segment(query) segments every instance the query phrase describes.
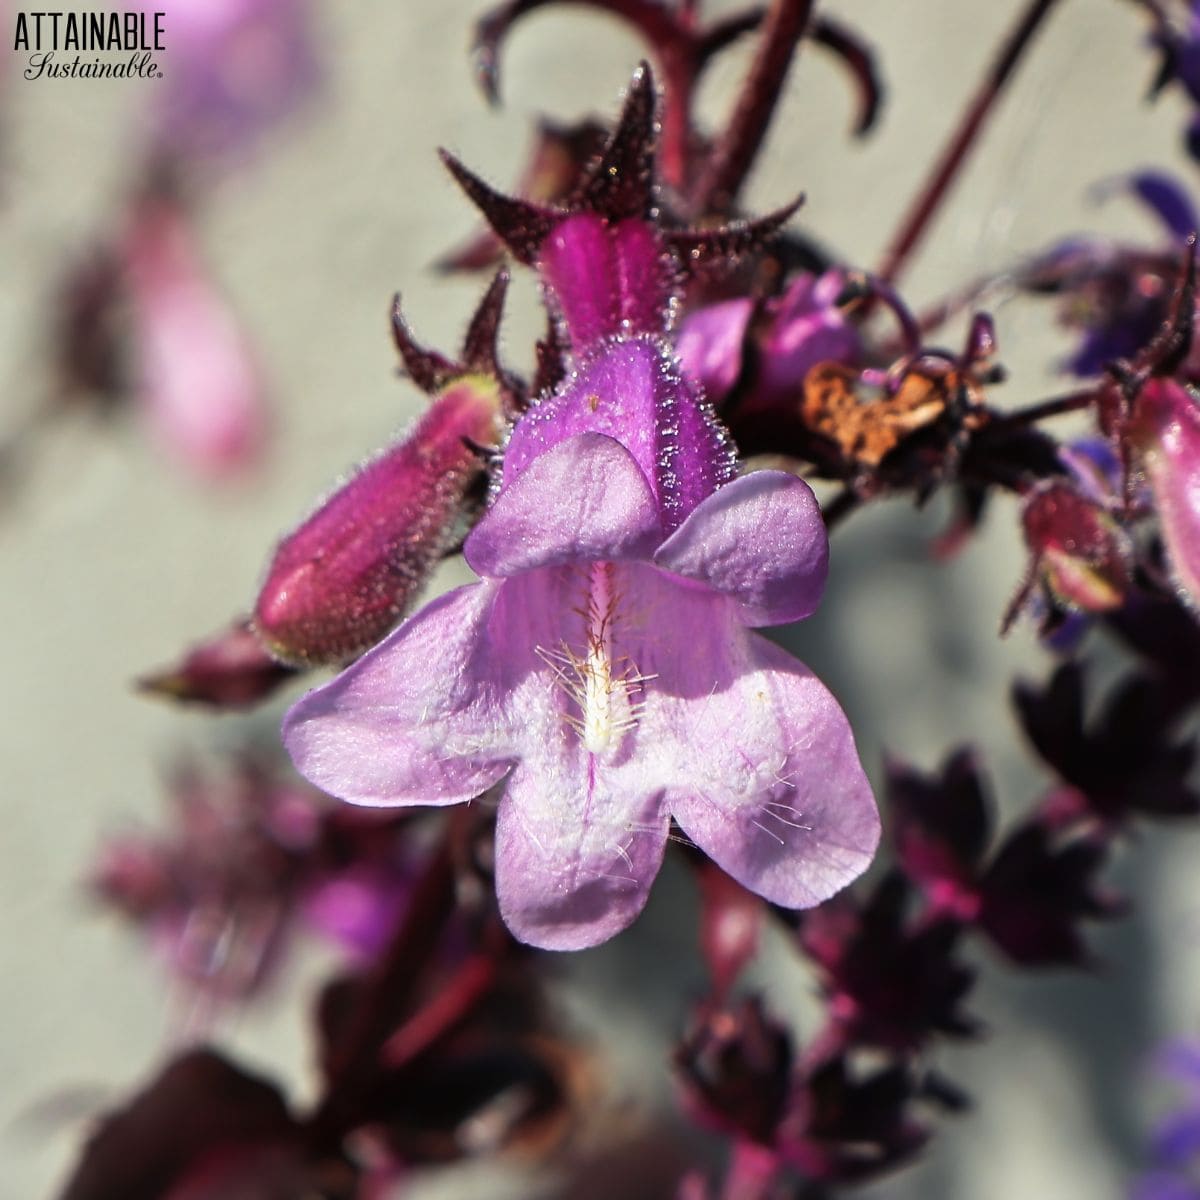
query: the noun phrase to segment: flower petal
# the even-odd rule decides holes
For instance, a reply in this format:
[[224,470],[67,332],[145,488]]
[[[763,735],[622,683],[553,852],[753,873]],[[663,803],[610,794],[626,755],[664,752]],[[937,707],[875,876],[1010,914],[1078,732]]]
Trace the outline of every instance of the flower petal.
[[673,816],[697,845],[738,882],[774,903],[795,908],[809,907],[829,898],[859,876],[871,862],[880,834],[879,815],[844,713],[823,684],[805,667],[773,643],[747,633],[732,646],[725,664],[710,663],[716,670],[714,689],[701,703],[690,697],[663,705],[662,722],[671,726],[675,744],[687,749],[687,759],[670,801]]
[[862,353],[859,335],[836,302],[848,282],[840,270],[831,270],[819,277],[806,274],[797,277],[786,293],[768,305],[771,321],[762,339],[756,386],[743,402],[748,408],[773,410],[791,405],[809,370],[821,362],[857,363]]
[[746,334],[756,304],[748,298],[738,298],[699,309],[688,316],[680,326],[676,340],[676,349],[685,377],[702,390],[706,399],[713,404],[720,404],[732,389],[742,371]]
[[488,577],[508,577],[536,568],[580,560],[610,560],[648,556],[662,537],[655,501],[646,478],[628,450],[613,438],[597,433],[584,433],[556,444],[533,460],[513,481],[506,484],[464,545],[464,555],[475,572]]
[[629,768],[604,768],[584,751],[574,731],[563,725],[561,736],[542,743],[539,754],[531,744],[508,782],[499,810],[496,829],[496,886],[501,915],[511,932],[520,940],[545,949],[576,950],[598,945],[625,929],[640,914],[661,863],[670,823],[662,792],[636,792]]
[[819,604],[828,570],[828,538],[816,499],[806,482],[784,472],[764,471],[747,474],[706,498],[653,556],[657,567],[702,583],[736,600],[741,623],[753,626],[782,624],[809,616]]
[[303,697],[285,716],[283,741],[298,770],[313,783],[341,799],[364,805],[449,804],[474,798],[499,780],[513,763],[503,706],[509,684],[491,650],[487,627],[500,585],[486,583],[460,588],[435,600],[332,681]]
[[1117,191],[1127,190],[1146,205],[1161,222],[1167,232],[1182,243],[1200,225],[1194,205],[1186,188],[1174,177],[1164,172],[1145,170],[1102,184],[1096,189],[1102,199]]
[[731,441],[710,407],[680,376],[671,348],[665,341],[647,334],[601,342],[559,391],[531,406],[515,427],[505,451],[503,481],[507,487],[550,447],[582,432],[603,433],[615,438],[631,452],[652,487],[665,528],[673,531],[705,496],[735,476],[735,460]]

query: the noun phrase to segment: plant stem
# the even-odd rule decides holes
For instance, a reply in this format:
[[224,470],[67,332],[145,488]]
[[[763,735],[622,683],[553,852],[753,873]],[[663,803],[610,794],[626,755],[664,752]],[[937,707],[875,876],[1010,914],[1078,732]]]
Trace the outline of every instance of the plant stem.
[[484,953],[468,958],[456,971],[430,1002],[410,1018],[387,1039],[382,1048],[380,1058],[391,1070],[404,1065],[426,1050],[468,1016],[495,982],[498,964],[492,955]]
[[1017,64],[1057,0],[1031,0],[1026,12],[1003,44],[986,77],[930,175],[918,193],[886,254],[878,273],[885,280],[894,281],[902,272],[938,210],[951,184],[963,166],[975,141]]
[[659,164],[664,182],[678,193],[686,187],[691,135],[691,109],[696,70],[694,61],[679,45],[668,43],[660,49],[659,62],[663,75],[663,97],[661,121],[661,150]]
[[1101,388],[1094,387],[1051,399],[1019,409],[997,415],[988,425],[992,429],[1014,426],[1032,425],[1042,420],[1089,408],[1095,401]]
[[436,950],[444,927],[454,907],[454,867],[452,847],[460,815],[454,812],[449,819],[416,884],[408,906],[387,947],[371,974],[366,978],[342,1034],[331,1053],[327,1072],[329,1079],[323,1099],[308,1123],[318,1135],[338,1139],[347,1108],[354,1105],[354,1092],[364,1075],[372,1070],[380,1048],[395,1020],[398,1000],[402,1002]]
[[693,210],[698,213],[729,211],[763,142],[778,101],[797,46],[807,27],[813,6],[813,0],[774,0],[762,25],[756,54],[729,123],[715,145],[710,163],[699,179],[693,197]]
[[846,486],[826,503],[822,509],[822,516],[826,525],[827,533],[832,533],[833,529],[861,505],[862,499],[853,487]]

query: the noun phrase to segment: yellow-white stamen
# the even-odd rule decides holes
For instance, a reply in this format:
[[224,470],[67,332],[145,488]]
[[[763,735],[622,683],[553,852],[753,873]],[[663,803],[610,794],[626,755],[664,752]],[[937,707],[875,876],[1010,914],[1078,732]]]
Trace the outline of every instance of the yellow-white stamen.
[[560,684],[578,708],[578,714],[567,714],[565,720],[578,734],[589,754],[601,754],[617,747],[624,733],[636,726],[643,705],[634,696],[652,676],[641,675],[629,661],[614,657],[614,634],[619,598],[615,584],[613,563],[597,562],[585,567],[585,600],[577,611],[584,623],[582,653],[564,642],[555,652],[538,647],[537,653],[551,668]]

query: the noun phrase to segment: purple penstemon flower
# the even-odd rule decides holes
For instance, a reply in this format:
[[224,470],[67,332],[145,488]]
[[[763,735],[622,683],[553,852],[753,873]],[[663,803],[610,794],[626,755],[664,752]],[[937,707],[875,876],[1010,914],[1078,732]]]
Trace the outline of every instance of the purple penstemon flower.
[[174,158],[236,161],[247,156],[268,132],[292,115],[317,88],[321,74],[311,0],[155,0],[154,5],[139,0],[138,7],[161,12],[165,47],[161,55],[164,81],[152,110],[155,141],[159,150]]
[[[482,580],[434,601],[328,685],[302,699],[285,719],[284,740],[301,773],[336,796],[365,805],[448,804],[473,800],[502,782],[496,826],[496,886],[502,916],[518,939],[549,949],[578,949],[602,942],[629,925],[642,909],[662,858],[672,822],[745,887],[780,905],[804,908],[830,897],[866,869],[879,838],[879,817],[845,717],[830,693],[803,665],[749,628],[793,622],[813,612],[824,585],[829,547],[819,508],[807,483],[780,471],[738,477],[729,437],[682,373],[665,333],[680,262],[644,210],[641,184],[614,197],[598,191],[630,171],[598,172],[588,206],[566,213],[521,212],[522,256],[537,266],[570,344],[570,372],[519,419],[504,449],[502,473],[491,506],[464,544],[465,559]],[[646,77],[638,78],[609,154],[640,162],[652,112]],[[505,204],[455,163],[458,179],[493,212]]]
[[825,581],[826,541],[818,509],[806,484],[782,472],[755,472],[711,493],[666,540],[651,485],[629,451],[605,435],[584,432],[538,455],[501,493],[466,543],[466,559],[484,580],[437,599],[331,683],[300,700],[285,721],[285,743],[305,776],[340,797],[362,804],[445,804],[471,800],[507,777],[495,833],[497,888],[502,914],[516,937],[547,948],[576,949],[604,941],[639,914],[662,857],[671,818],[716,862],[747,887],[779,904],[800,908],[826,899],[866,869],[878,839],[878,815],[845,717],[833,697],[804,666],[746,627],[791,622],[813,611]]

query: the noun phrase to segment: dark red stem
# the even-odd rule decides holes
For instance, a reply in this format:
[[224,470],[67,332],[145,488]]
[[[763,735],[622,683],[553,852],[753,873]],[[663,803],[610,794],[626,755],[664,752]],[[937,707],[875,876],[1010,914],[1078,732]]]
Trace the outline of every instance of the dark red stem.
[[835,527],[859,507],[862,502],[860,495],[851,487],[847,486],[828,501],[822,508],[822,514],[828,533],[832,533]]
[[1032,425],[1042,420],[1086,409],[1095,403],[1100,391],[1098,386],[1040,402],[1027,407],[999,414],[991,421],[989,427],[994,429],[1000,427]]
[[684,46],[670,42],[660,49],[659,62],[663,76],[660,155],[659,164],[664,182],[676,192],[682,192],[688,183],[687,174],[690,155],[692,95],[696,78],[696,61]]
[[766,135],[796,49],[807,27],[813,7],[813,0],[774,0],[760,30],[758,48],[730,121],[716,143],[708,166],[695,187],[692,208],[696,213],[729,211]]
[[397,1068],[408,1063],[435,1043],[468,1016],[494,983],[497,972],[497,960],[489,954],[478,954],[463,962],[427,1005],[410,1018],[385,1041],[381,1053],[381,1060],[390,1068]]
[[972,147],[1004,87],[1056,0],[1033,0],[1016,27],[1007,38],[961,122],[911,206],[877,273],[885,280],[893,281],[900,275],[938,210],[951,184],[963,166]]
[[411,896],[410,903],[389,944],[360,991],[358,1001],[332,1054],[327,1071],[329,1080],[323,1100],[308,1124],[317,1132],[336,1138],[348,1104],[352,1105],[355,1086],[374,1069],[380,1047],[388,1035],[395,1019],[396,998],[406,996],[436,951],[445,925],[454,908],[454,866],[453,847],[459,812],[451,814],[437,847],[433,850]]

